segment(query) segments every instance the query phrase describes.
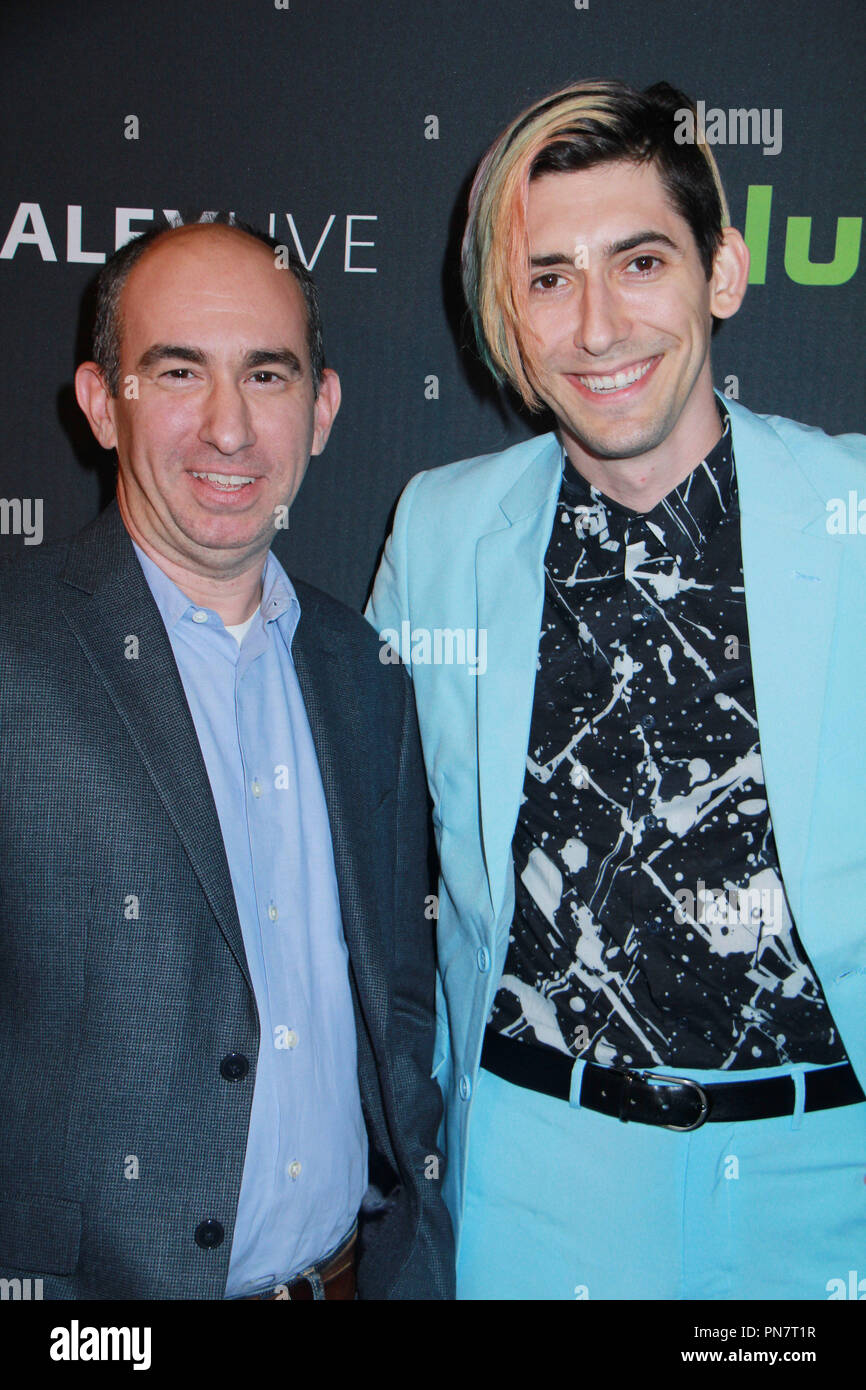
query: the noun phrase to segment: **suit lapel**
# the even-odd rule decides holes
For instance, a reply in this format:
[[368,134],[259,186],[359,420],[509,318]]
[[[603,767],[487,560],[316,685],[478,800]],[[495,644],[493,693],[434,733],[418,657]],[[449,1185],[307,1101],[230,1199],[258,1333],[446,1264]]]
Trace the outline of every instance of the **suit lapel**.
[[[221,931],[249,983],[249,974],[220,827],[201,750],[165,628],[115,503],[72,541],[66,567],[61,576],[61,608],[75,636],[108,693],[186,851]],[[137,657],[126,656],[136,649],[130,638],[137,640]]]
[[841,548],[827,533],[825,504],[776,433],[763,421],[726,401],[732,417],[733,443],[740,499],[743,566],[752,666],[766,788],[783,877],[795,918],[800,910],[803,871],[807,855],[814,802],[840,574]]
[[362,1009],[374,1040],[383,1038],[387,1020],[387,997],[382,985],[384,971],[378,934],[371,930],[370,903],[376,884],[386,881],[378,871],[381,848],[376,832],[376,806],[369,775],[372,762],[361,734],[351,716],[346,694],[357,688],[360,670],[350,659],[350,645],[325,628],[311,589],[296,583],[303,612],[292,642],[292,655],[311,730],[328,811],[344,933]]
[[553,435],[540,438],[539,448],[515,484],[501,501],[502,525],[479,539],[476,551],[478,628],[487,631],[487,671],[477,679],[477,724],[479,783],[483,851],[492,905],[497,914],[507,885],[508,858],[522,793],[531,720],[544,589],[543,559],[552,526],[561,475],[561,447]]

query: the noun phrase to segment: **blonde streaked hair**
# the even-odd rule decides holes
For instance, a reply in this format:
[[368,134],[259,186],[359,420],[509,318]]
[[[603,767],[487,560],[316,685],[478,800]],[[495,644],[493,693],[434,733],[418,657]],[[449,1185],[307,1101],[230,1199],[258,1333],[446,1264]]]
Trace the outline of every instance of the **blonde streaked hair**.
[[[467,224],[462,246],[463,287],[482,357],[498,380],[510,382],[531,410],[542,408],[535,387],[538,375],[532,336],[526,329],[529,288],[529,251],[526,221],[530,180],[545,173],[568,172],[614,161],[655,162],[672,204],[690,225],[708,279],[729,215],[717,165],[701,134],[690,98],[663,82],[642,92],[616,80],[587,80],[573,84],[534,103],[506,127],[482,159],[470,190]],[[676,140],[677,114],[691,109],[696,140]]]

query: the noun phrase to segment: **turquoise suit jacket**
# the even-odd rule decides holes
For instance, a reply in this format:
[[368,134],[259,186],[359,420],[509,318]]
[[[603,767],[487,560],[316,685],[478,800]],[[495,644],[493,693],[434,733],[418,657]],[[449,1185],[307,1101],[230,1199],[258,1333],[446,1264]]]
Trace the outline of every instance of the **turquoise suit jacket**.
[[[411,479],[401,498],[367,612],[368,620],[398,649],[413,678],[439,852],[437,1037],[433,1068],[445,1095],[446,1200],[459,1230],[473,1093],[486,1021],[503,969],[514,902],[511,844],[522,797],[543,602],[543,563],[559,491],[562,451],[555,435],[547,434],[503,451],[424,472]],[[835,534],[827,527],[843,503],[856,531],[859,499],[866,498],[866,436],[837,436],[781,418],[755,415],[734,401],[724,400],[731,417],[741,511],[742,552],[755,691],[766,789],[782,873],[794,919],[864,1090],[866,1086],[866,592],[866,514],[862,534]],[[472,655],[480,655],[486,631],[486,662],[459,665],[457,629],[472,632]]]

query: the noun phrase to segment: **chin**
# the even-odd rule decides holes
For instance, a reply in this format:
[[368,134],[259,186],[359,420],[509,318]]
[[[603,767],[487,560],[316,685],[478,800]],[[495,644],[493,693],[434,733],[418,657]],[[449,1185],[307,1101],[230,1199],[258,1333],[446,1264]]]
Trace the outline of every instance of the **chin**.
[[667,430],[656,428],[610,430],[604,433],[595,434],[591,430],[579,429],[569,430],[581,448],[593,456],[609,459],[623,459],[641,456],[659,446],[666,437]]
[[248,547],[261,543],[265,528],[250,521],[244,522],[239,518],[212,518],[208,521],[199,520],[181,528],[189,541],[200,547],[214,549],[234,549]]

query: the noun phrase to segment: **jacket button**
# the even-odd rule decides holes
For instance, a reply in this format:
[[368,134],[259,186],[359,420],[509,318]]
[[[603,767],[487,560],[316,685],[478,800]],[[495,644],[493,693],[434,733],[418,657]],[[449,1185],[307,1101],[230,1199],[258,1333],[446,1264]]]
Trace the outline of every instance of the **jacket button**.
[[471,1079],[466,1073],[460,1076],[458,1088],[460,1097],[466,1102],[469,1098],[472,1090]]
[[214,1219],[208,1219],[199,1224],[195,1232],[195,1242],[203,1249],[216,1248],[224,1241],[224,1229],[221,1223]]
[[220,1074],[226,1081],[237,1081],[246,1076],[249,1070],[249,1061],[245,1055],[238,1053],[230,1053],[223,1058],[220,1063]]
[[485,973],[490,969],[490,956],[488,950],[484,947],[480,947],[477,953],[477,964],[480,972]]

